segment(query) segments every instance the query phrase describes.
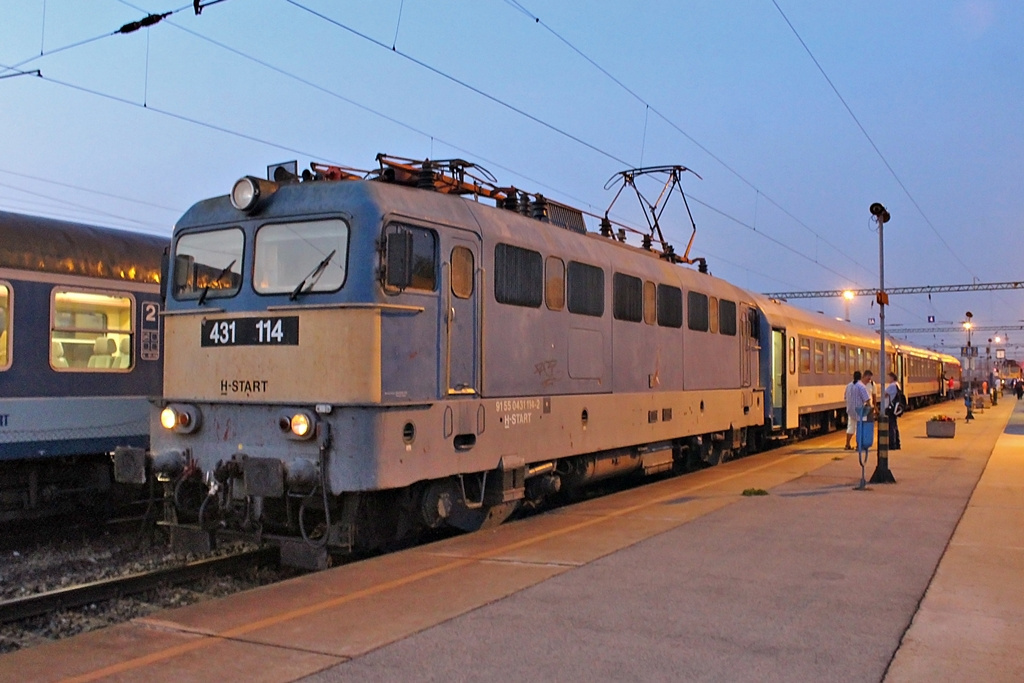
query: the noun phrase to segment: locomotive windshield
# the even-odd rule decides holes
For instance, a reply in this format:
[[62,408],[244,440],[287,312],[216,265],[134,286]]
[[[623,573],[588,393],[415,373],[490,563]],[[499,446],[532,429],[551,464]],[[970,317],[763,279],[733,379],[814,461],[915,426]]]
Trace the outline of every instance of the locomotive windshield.
[[294,298],[306,292],[335,292],[345,283],[349,227],[345,221],[338,219],[328,220],[269,224],[264,225],[256,232],[254,267],[254,289],[262,294],[288,293]]
[[240,288],[244,237],[241,228],[230,229],[184,235],[178,239],[175,249],[173,294],[176,299],[202,299],[234,296]]

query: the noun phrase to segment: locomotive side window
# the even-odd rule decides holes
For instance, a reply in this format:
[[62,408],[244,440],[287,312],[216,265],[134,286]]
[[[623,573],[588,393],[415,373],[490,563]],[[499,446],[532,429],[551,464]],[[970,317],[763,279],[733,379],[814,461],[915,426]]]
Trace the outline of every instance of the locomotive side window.
[[656,296],[656,284],[650,281],[645,281],[643,291],[643,306],[644,322],[649,325],[654,325],[657,319]]
[[719,301],[717,297],[709,297],[708,302],[708,331],[712,333],[717,333],[719,326]]
[[458,246],[452,249],[451,258],[451,287],[453,295],[462,299],[468,299],[473,295],[474,271],[474,259],[472,251],[465,247]]
[[613,273],[613,315],[614,319],[636,322],[640,322],[643,318],[643,284],[642,279],[620,273]]
[[239,290],[241,279],[242,254],[244,242],[243,232],[239,227],[208,232],[187,234],[180,237],[175,246],[173,264],[174,268],[173,295],[178,300],[217,298],[234,296]]
[[724,299],[719,301],[719,330],[722,335],[735,336],[737,331],[736,302]]
[[816,340],[814,343],[814,373],[824,373],[825,369],[825,365],[824,342]]
[[52,301],[50,344],[50,364],[57,371],[110,371],[129,370],[133,364],[133,302],[129,296],[88,291],[54,289]]
[[800,337],[800,373],[810,373],[811,369],[810,342],[808,338]]
[[657,284],[657,321],[659,326],[678,328],[682,327],[683,314],[682,297],[682,289],[673,286]]
[[687,294],[687,299],[688,315],[687,320],[689,329],[699,331],[708,331],[709,304],[707,295],[698,292],[690,291]]
[[8,331],[11,326],[11,300],[10,289],[8,285],[4,283],[0,283],[0,370],[4,370],[10,367],[11,359],[10,347],[11,343],[11,336]]
[[263,225],[256,231],[253,270],[253,287],[260,294],[291,293],[293,298],[307,292],[331,292],[339,290],[344,283],[346,276],[349,225],[341,219],[326,220],[268,224]]
[[543,260],[539,252],[534,251],[506,244],[498,244],[495,248],[494,288],[496,300],[500,303],[536,308],[540,307],[543,297]]
[[574,261],[570,261],[568,265],[568,310],[572,313],[598,317],[603,316],[604,312],[604,271],[598,267]]
[[549,310],[563,310],[565,303],[565,267],[564,263],[560,258],[551,256],[546,259],[545,298],[546,305]]

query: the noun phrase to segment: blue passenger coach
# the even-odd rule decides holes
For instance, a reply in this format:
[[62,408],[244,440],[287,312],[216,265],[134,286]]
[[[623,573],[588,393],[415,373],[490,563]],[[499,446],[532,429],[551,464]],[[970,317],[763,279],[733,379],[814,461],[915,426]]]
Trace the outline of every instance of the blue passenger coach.
[[110,452],[122,445],[145,446],[148,442],[148,398],[161,393],[161,304],[159,296],[161,257],[168,241],[160,237],[0,211],[0,522],[74,508],[110,486]]

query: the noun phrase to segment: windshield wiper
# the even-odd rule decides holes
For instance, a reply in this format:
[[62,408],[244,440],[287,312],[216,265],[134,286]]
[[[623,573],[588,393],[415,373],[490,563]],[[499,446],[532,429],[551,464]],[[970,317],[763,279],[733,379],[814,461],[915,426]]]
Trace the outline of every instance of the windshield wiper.
[[306,285],[307,281],[310,281],[310,288],[314,285],[320,275],[330,262],[337,250],[333,250],[322,260],[318,264],[295,288],[291,293],[289,297],[290,302],[296,300]]
[[197,305],[201,305],[203,304],[212,285],[220,281],[230,270],[237,261],[237,259],[234,259],[223,269],[219,273],[216,278],[212,280],[205,286],[198,299]]

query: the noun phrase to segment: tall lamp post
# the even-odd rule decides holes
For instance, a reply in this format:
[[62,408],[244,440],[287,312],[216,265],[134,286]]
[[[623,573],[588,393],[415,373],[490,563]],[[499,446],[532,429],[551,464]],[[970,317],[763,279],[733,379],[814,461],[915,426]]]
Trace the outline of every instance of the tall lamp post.
[[895,483],[895,479],[888,466],[888,425],[884,415],[887,402],[887,396],[884,391],[887,370],[886,365],[885,324],[885,307],[888,302],[888,298],[884,286],[884,224],[890,220],[890,214],[882,204],[876,202],[871,205],[869,211],[877,222],[879,237],[879,266],[880,284],[876,299],[879,306],[880,335],[879,380],[882,384],[883,390],[880,396],[880,409],[878,423],[877,448],[877,463],[876,468],[870,479],[870,483]]
[[970,371],[973,370],[974,363],[972,355],[973,354],[971,342],[971,333],[973,326],[972,319],[973,315],[969,310],[965,314],[967,321],[962,325],[967,333],[967,344],[965,358],[965,366],[968,371],[968,379],[971,384],[970,386],[973,387],[973,373]]

